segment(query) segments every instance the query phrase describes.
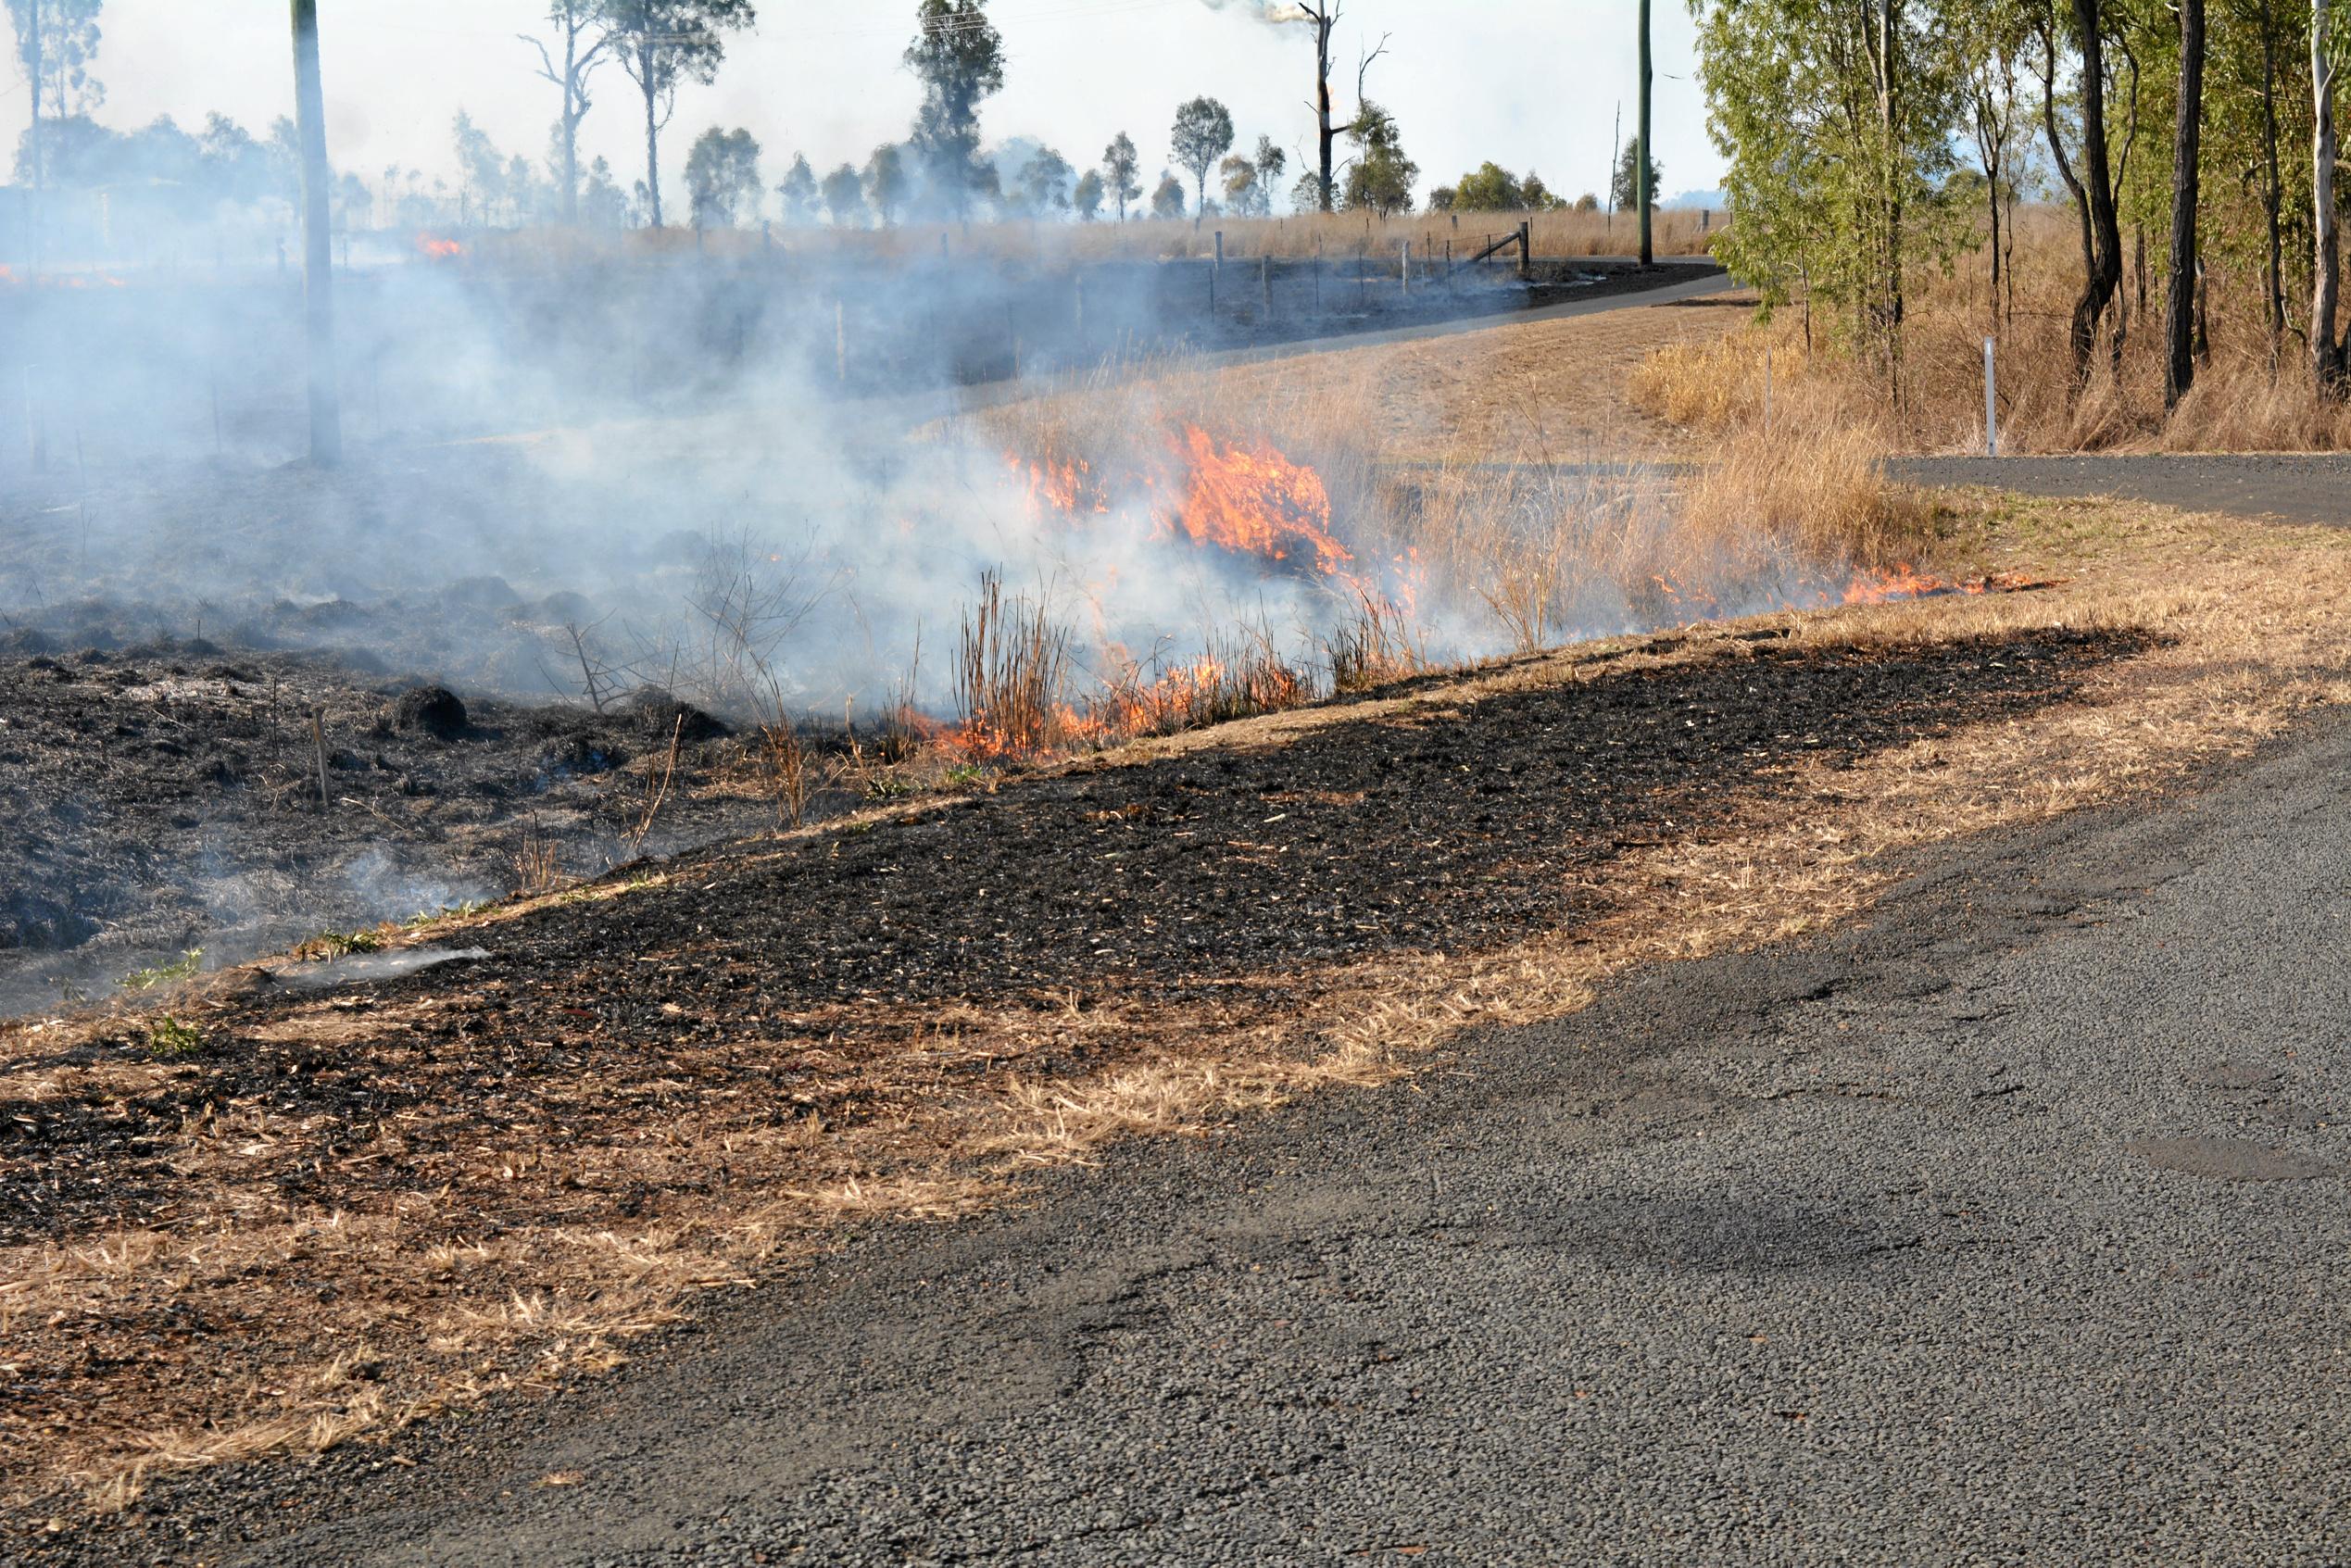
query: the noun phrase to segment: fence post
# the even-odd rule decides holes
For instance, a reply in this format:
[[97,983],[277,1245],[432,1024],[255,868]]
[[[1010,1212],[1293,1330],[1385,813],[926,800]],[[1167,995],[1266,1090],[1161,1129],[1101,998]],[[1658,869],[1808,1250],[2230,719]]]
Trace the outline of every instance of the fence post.
[[1410,287],[1410,247],[1408,239],[1400,242],[1400,271],[1401,286],[1403,292],[1408,295]]
[[1995,340],[1988,336],[1984,341],[1984,378],[1986,429],[1986,457],[1992,458],[1997,458],[1995,377]]
[[1270,255],[1265,253],[1260,254],[1261,288],[1264,312],[1269,320],[1272,317],[1274,301],[1270,271]]
[[1531,281],[1533,274],[1531,252],[1531,220],[1522,220],[1519,225],[1520,260],[1521,280]]

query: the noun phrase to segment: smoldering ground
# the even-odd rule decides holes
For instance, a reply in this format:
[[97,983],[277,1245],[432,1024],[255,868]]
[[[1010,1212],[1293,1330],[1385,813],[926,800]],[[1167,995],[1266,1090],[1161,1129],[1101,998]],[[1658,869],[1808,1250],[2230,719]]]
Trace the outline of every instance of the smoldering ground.
[[[1529,634],[1475,582],[1422,565],[1395,525],[1436,486],[1252,429],[1157,394],[1152,370],[1264,330],[1341,331],[1424,313],[1523,306],[1523,285],[1475,276],[1444,294],[1331,266],[1110,266],[958,256],[955,241],[811,255],[735,235],[724,254],[685,238],[637,253],[534,250],[524,237],[341,272],[335,281],[347,460],[328,470],[300,463],[299,283],[267,268],[0,284],[19,401],[1,474],[0,639],[14,657],[19,836],[0,936],[19,960],[11,1008],[201,946],[211,964],[306,935],[510,890],[534,853],[570,873],[777,821],[773,808],[716,787],[745,749],[693,736],[653,829],[630,835],[665,737],[637,721],[631,693],[673,694],[735,722],[789,717],[852,738],[903,704],[955,720],[957,645],[983,577],[992,574],[1067,633],[1069,696],[1195,667],[1242,638],[1303,668],[1372,604],[1410,617],[1413,660],[1502,652]],[[1110,419],[1075,451],[956,417],[978,383],[1001,401],[1015,376],[1089,400]],[[1603,572],[1564,589],[1533,627],[1550,638],[1691,618]],[[1615,470],[1597,484],[1540,475],[1512,487],[1530,538],[1575,513],[1621,536],[1613,508],[1656,487]],[[383,717],[399,690],[425,682],[455,689],[481,717],[460,735],[409,735]],[[1197,528],[1201,460],[1229,466],[1213,495],[1247,515],[1232,538]],[[1039,494],[1038,465],[1086,461],[1096,476],[1082,508]],[[1750,583],[1755,608],[1808,590],[1776,570]]]

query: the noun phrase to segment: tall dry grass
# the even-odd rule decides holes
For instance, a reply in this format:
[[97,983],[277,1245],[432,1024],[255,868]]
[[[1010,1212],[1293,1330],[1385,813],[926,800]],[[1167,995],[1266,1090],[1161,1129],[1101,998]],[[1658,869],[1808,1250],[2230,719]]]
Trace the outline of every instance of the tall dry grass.
[[[1351,616],[1346,637],[1325,639],[1325,671],[1342,690],[1359,669],[1529,652],[1568,640],[1802,603],[1854,570],[1917,557],[1921,541],[1919,515],[1884,478],[1869,433],[1821,420],[1763,440],[1727,427],[1721,448],[1695,466],[1623,460],[1587,446],[1563,451],[1530,428],[1506,455],[1400,461],[1367,436],[1367,410],[1393,390],[1374,371],[1350,377],[1319,363],[1281,383],[1277,395],[1235,401],[1221,372],[1163,364],[1140,372],[1103,370],[1075,380],[1060,394],[997,407],[974,417],[988,436],[1013,453],[1111,469],[1139,442],[1167,441],[1192,426],[1226,440],[1260,440],[1314,472],[1330,498],[1330,531],[1352,554],[1353,581],[1333,583],[1335,598],[1361,597],[1371,620]],[[1703,348],[1689,362],[1704,371],[1683,379],[1702,391],[1727,384],[1714,370],[1727,349]],[[1348,638],[1369,638],[1367,658]]]
[[[1037,264],[1199,258],[1213,256],[1221,232],[1227,258],[1352,257],[1360,252],[1392,258],[1402,245],[1411,244],[1417,267],[1425,257],[1465,259],[1528,220],[1535,256],[1558,258],[1631,255],[1637,248],[1637,229],[1626,214],[1553,212],[1406,213],[1384,219],[1366,213],[1081,222],[1060,220],[1015,220],[967,224],[911,223],[886,228],[778,227],[697,232],[687,229],[614,231],[530,230],[481,234],[468,242],[477,252],[502,259],[538,262],[701,255],[735,259],[774,255],[895,261],[948,256]],[[1675,209],[1655,214],[1653,248],[1666,256],[1701,256],[1723,227],[1723,214]]]
[[[2144,295],[2132,273],[2106,323],[2085,385],[2075,387],[2068,331],[2081,280],[2080,245],[2070,210],[2043,207],[2020,213],[2012,269],[1995,298],[1988,249],[1961,256],[1949,273],[1919,269],[1909,277],[1897,394],[1880,365],[1851,349],[1824,305],[1808,314],[1801,302],[1716,345],[1676,345],[1656,351],[1629,387],[1637,407],[1686,430],[1715,437],[1760,432],[1766,425],[1766,380],[1770,377],[1772,422],[1781,429],[1858,431],[1885,450],[1969,452],[1984,449],[1983,341],[1995,340],[2000,446],[2004,452],[2338,450],[2351,447],[2351,408],[2318,397],[2295,332],[2272,341],[2261,279],[2212,258],[2206,271],[2207,349],[2190,394],[2169,416],[2165,414],[2161,280],[2153,257]],[[2107,348],[2116,324],[2123,334],[2118,375]]]

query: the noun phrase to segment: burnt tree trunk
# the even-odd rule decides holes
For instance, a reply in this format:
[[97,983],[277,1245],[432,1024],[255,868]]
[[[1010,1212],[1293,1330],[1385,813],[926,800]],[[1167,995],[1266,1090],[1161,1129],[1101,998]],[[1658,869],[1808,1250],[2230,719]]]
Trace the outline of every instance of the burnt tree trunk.
[[2276,371],[2287,329],[2282,267],[2282,192],[2279,126],[2275,93],[2276,79],[2274,0],[2262,0],[2260,17],[2263,66],[2262,89],[2263,139],[2266,182],[2263,203],[2267,232],[2267,283],[2272,373]]
[[2086,385],[2099,321],[2115,300],[2122,281],[2121,241],[2107,155],[2105,105],[2105,73],[2100,0],[2072,0],[2081,49],[2082,176],[2081,183],[2087,199],[2090,256],[2088,275],[2071,317],[2069,339],[2076,392]]
[[325,467],[340,459],[341,438],[333,339],[332,236],[329,207],[330,176],[325,147],[316,0],[291,0],[297,137],[301,152],[305,241],[305,285],[310,448],[312,462]]
[[2169,261],[2166,307],[2166,408],[2175,408],[2193,383],[2195,368],[2198,204],[2201,115],[2206,42],[2205,0],[2180,0],[2181,48],[2180,92],[2176,119]]
[[1326,214],[1335,210],[1335,143],[1339,130],[1334,124],[1330,86],[1330,42],[1339,13],[1339,0],[1329,0],[1326,5],[1302,6],[1315,29],[1316,66],[1316,95],[1314,107],[1317,114],[1319,163],[1319,209]]
[[2337,397],[2342,391],[2343,350],[2336,333],[2339,252],[2334,182],[2337,148],[2334,120],[2334,72],[2331,56],[2330,0],[2312,0],[2311,47],[2314,122],[2313,144],[2314,269],[2309,339],[2315,385],[2321,397]]

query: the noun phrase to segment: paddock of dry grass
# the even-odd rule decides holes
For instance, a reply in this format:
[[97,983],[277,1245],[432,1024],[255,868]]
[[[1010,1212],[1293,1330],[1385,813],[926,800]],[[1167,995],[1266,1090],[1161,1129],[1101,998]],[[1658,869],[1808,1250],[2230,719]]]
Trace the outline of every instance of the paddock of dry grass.
[[[1626,257],[1638,252],[1637,226],[1628,215],[1556,210],[1540,212],[1347,213],[1116,221],[1113,215],[1096,221],[1019,220],[966,223],[911,222],[881,228],[810,227],[697,231],[685,228],[615,231],[529,230],[480,235],[472,242],[482,255],[531,264],[589,257],[622,258],[697,253],[723,258],[781,252],[829,259],[862,257],[879,262],[947,254],[1039,268],[1084,262],[1195,259],[1214,256],[1220,233],[1227,259],[1394,258],[1401,245],[1411,245],[1414,257],[1463,261],[1527,221],[1537,257]],[[1653,250],[1665,256],[1704,256],[1723,227],[1724,215],[1676,208],[1658,211],[1653,225]]]

